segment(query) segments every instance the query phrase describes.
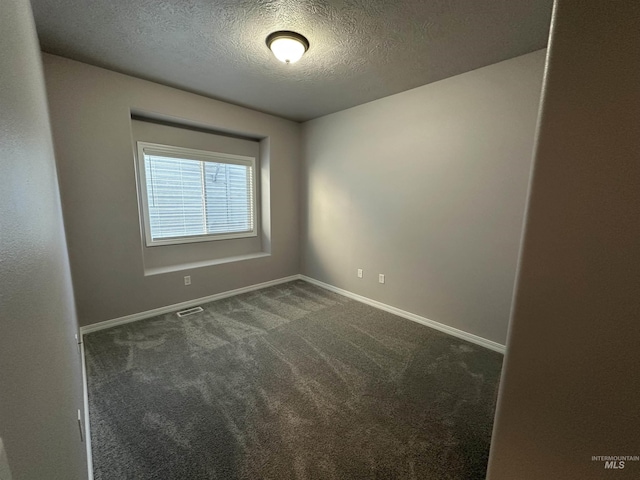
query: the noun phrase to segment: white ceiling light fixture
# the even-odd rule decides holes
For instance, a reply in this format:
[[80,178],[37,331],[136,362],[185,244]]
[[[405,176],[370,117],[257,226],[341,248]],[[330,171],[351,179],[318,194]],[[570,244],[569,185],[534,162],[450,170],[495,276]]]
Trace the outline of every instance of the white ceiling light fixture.
[[279,31],[271,33],[267,38],[266,41],[267,46],[271,49],[276,58],[283,62],[288,64],[297,62],[309,48],[309,42],[305,37],[295,32],[289,31]]

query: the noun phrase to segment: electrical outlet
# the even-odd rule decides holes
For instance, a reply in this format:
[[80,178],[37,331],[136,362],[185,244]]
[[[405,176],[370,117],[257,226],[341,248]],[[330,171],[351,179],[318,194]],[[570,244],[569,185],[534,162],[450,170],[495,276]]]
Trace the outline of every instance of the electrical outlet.
[[191,285],[191,276],[184,276],[184,285]]
[[384,284],[385,282],[385,275],[383,274],[379,274],[379,282],[380,284]]
[[363,270],[361,269],[357,269],[357,277],[359,278],[363,278]]

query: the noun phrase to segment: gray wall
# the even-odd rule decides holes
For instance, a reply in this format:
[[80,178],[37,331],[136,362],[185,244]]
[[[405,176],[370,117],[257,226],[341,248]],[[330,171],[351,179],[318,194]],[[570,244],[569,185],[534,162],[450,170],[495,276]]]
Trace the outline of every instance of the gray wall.
[[526,227],[488,475],[491,480],[640,478],[640,462],[627,462],[624,469],[604,470],[604,462],[591,461],[591,455],[640,455],[640,376],[637,369],[640,364],[640,149],[640,4],[635,0],[622,0],[611,4],[595,0],[558,0],[554,17]]
[[3,0],[0,18],[0,168],[0,433],[15,480],[70,479],[86,479],[85,448],[78,437],[77,409],[82,407],[79,357],[74,338],[77,328],[61,212],[39,50],[29,4],[27,0]]
[[[86,325],[299,273],[299,124],[247,109],[52,55],[44,55],[45,73],[59,173],[72,273],[80,324]],[[137,200],[130,115],[132,111],[176,122],[260,139],[262,192],[270,204],[270,213],[263,211],[264,228],[263,249],[272,254],[259,258],[149,275],[145,275]],[[192,286],[184,286],[183,275],[192,275]]]
[[[305,123],[303,127],[304,169],[303,175],[302,272],[308,276],[502,344],[505,343],[530,167],[543,70],[544,52],[539,51]],[[386,273],[386,284],[378,284],[378,273]],[[364,279],[356,278],[356,268],[364,268]]]

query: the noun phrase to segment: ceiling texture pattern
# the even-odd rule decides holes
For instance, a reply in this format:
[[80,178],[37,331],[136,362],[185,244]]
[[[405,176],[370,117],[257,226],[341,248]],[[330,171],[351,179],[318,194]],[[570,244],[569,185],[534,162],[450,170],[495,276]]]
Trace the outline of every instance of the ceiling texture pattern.
[[[42,51],[63,56],[298,121],[311,119],[540,49],[546,47],[553,0],[162,0],[32,0]],[[288,66],[276,60],[265,44],[266,35],[277,30],[292,30],[307,36],[311,47],[299,62]]]

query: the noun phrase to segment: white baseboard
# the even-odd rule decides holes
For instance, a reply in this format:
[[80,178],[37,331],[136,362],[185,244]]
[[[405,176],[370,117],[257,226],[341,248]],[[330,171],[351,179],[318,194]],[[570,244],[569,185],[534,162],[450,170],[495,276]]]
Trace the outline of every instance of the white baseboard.
[[481,346],[503,354],[505,353],[505,346],[487,339],[455,328],[400,309],[345,290],[303,275],[299,275],[299,278],[303,280],[328,290],[350,298],[407,319]]
[[82,335],[141,320],[154,317],[160,315],[173,312],[233,296],[300,279],[301,275],[294,275],[286,277],[219,293],[208,296],[187,301],[154,309],[101,322],[81,327],[80,332]]
[[79,328],[82,335],[124,324],[176,311],[221,299],[300,279],[320,287],[407,319],[462,339],[500,353],[504,354],[505,346],[487,339],[426,318],[351,292],[303,275],[298,274],[232,290],[196,299],[118,318],[109,320]]

